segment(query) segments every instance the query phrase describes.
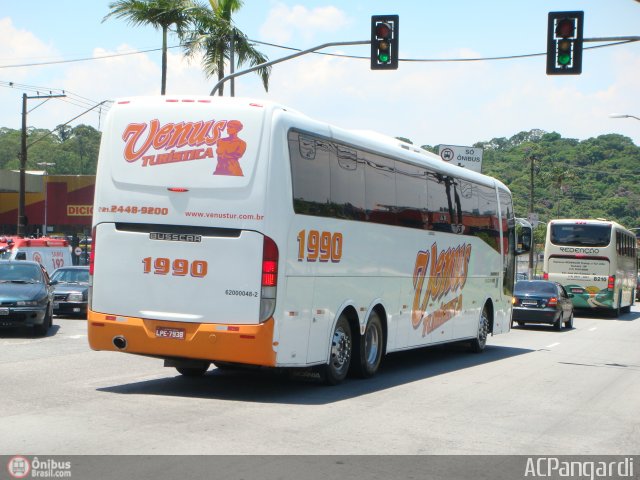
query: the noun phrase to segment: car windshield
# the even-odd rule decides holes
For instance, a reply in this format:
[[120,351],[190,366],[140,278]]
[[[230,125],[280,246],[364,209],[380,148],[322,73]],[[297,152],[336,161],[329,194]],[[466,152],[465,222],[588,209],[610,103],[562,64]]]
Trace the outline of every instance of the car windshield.
[[52,274],[51,280],[60,283],[89,283],[89,271],[84,269],[59,269]]
[[42,283],[42,275],[40,269],[37,265],[27,264],[0,264],[0,283],[5,282],[28,283]]
[[556,295],[557,293],[556,286],[552,283],[545,282],[527,281],[520,281],[515,284],[514,292],[516,295],[533,294]]

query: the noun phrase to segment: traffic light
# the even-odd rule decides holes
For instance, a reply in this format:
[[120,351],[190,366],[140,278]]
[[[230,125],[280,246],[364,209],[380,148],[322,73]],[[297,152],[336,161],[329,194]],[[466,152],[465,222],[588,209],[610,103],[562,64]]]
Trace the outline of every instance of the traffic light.
[[371,70],[398,69],[398,61],[399,15],[375,15],[371,17]]
[[580,11],[572,11],[570,12],[549,12],[548,17],[547,48],[547,66],[546,71],[547,75],[559,75],[580,74],[582,69],[583,29],[584,12]]

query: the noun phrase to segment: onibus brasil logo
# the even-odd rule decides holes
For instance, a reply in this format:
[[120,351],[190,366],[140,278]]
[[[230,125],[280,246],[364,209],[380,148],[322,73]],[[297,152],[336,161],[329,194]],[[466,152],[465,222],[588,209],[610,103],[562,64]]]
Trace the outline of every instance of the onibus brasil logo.
[[29,460],[22,456],[14,456],[8,461],[7,468],[9,473],[11,477],[16,478],[25,478],[29,474],[31,470],[31,466]]
[[71,461],[58,461],[50,458],[43,460],[38,459],[38,457],[34,457],[31,461],[25,456],[17,455],[10,458],[7,464],[7,469],[10,476],[17,479],[27,478],[31,473],[31,477],[56,478],[71,478]]

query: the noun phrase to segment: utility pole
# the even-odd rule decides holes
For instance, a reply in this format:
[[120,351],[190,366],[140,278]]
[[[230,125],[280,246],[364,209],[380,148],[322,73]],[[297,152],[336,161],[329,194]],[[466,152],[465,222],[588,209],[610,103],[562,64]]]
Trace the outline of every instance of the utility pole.
[[[530,165],[530,195],[529,210],[529,214],[530,222],[532,217],[534,205],[534,155],[530,153],[529,155]],[[528,280],[533,280],[533,261],[534,257],[535,243],[533,237],[533,227],[531,234],[532,238],[532,244],[529,253]]]
[[19,180],[19,199],[18,212],[17,235],[24,236],[26,232],[25,200],[26,180],[27,148],[27,99],[46,99],[46,101],[52,98],[66,97],[66,94],[50,95],[45,95],[27,96],[27,94],[23,94],[22,101],[22,120],[21,143],[20,159]]
[[27,96],[25,92],[22,98],[22,120],[20,163],[19,176],[19,198],[18,215],[17,236],[24,236],[26,223],[25,214],[25,174],[27,151],[26,139],[27,121],[26,122],[27,114],[26,108],[27,104]]

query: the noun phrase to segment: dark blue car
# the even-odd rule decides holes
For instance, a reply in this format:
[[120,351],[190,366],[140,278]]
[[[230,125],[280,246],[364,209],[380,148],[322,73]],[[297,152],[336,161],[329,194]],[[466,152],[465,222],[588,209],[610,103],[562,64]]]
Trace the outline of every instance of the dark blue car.
[[25,260],[0,260],[0,328],[15,327],[31,327],[36,335],[45,336],[52,325],[53,305],[53,288],[46,270],[39,263]]
[[527,323],[546,324],[553,325],[556,330],[562,330],[563,324],[568,328],[573,328],[574,313],[572,300],[573,294],[567,292],[563,286],[556,282],[544,280],[521,280],[516,283],[513,296],[513,304],[512,321],[517,322],[520,327]]

